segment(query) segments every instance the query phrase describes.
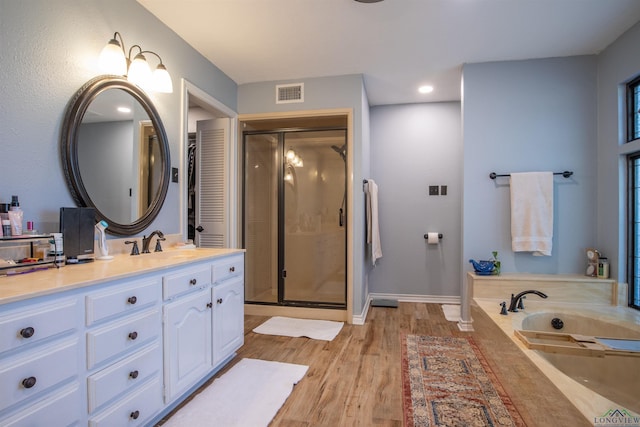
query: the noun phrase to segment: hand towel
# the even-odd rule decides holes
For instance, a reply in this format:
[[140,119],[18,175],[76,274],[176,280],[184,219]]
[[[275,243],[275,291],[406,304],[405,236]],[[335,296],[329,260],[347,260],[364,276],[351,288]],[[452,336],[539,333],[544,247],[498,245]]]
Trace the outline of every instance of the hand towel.
[[527,173],[512,173],[510,180],[511,202],[511,219],[512,251],[517,252],[531,252],[535,255],[551,256],[553,229],[553,172],[529,172]]
[[379,229],[378,216],[378,186],[373,180],[369,179],[367,183],[366,202],[367,237],[367,242],[371,247],[371,252],[372,264],[376,265],[376,260],[382,257]]

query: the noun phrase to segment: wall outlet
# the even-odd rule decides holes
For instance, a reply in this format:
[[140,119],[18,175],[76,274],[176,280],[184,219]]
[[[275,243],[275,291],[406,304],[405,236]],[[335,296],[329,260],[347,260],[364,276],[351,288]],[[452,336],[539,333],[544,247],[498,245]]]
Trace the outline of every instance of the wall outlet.
[[430,196],[435,195],[439,195],[439,187],[436,185],[430,185],[429,188],[429,194]]

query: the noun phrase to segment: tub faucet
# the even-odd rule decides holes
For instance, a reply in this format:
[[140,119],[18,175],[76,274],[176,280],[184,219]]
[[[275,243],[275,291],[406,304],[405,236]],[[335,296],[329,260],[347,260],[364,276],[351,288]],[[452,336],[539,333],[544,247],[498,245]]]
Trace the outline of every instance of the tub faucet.
[[150,253],[149,249],[150,243],[154,235],[157,235],[159,239],[164,239],[164,234],[159,230],[155,230],[147,237],[148,236],[143,236],[142,243],[142,253]]
[[513,312],[517,312],[518,310],[517,305],[518,307],[519,301],[521,304],[521,299],[525,296],[523,295],[531,294],[535,294],[541,297],[542,298],[547,298],[547,295],[539,291],[535,290],[528,290],[521,292],[514,296],[512,293],[508,311]]

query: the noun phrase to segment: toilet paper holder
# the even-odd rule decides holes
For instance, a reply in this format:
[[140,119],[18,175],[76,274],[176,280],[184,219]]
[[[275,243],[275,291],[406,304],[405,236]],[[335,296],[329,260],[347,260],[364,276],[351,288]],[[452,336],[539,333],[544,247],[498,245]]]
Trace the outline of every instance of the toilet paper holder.
[[[438,236],[439,239],[442,239],[443,238],[443,234],[441,233],[439,233]],[[424,234],[424,239],[427,240],[428,238],[428,234]]]

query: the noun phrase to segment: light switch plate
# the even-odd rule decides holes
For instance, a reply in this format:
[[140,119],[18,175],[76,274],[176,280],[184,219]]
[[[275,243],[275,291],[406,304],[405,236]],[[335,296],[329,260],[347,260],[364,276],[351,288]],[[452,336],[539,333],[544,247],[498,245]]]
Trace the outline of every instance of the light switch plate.
[[172,167],[171,172],[171,176],[172,182],[176,183],[178,182],[179,170],[178,168]]
[[430,196],[435,195],[439,195],[439,187],[436,185],[430,185],[429,188],[429,194]]
[[440,188],[440,195],[444,196],[447,195],[447,185],[441,185]]

